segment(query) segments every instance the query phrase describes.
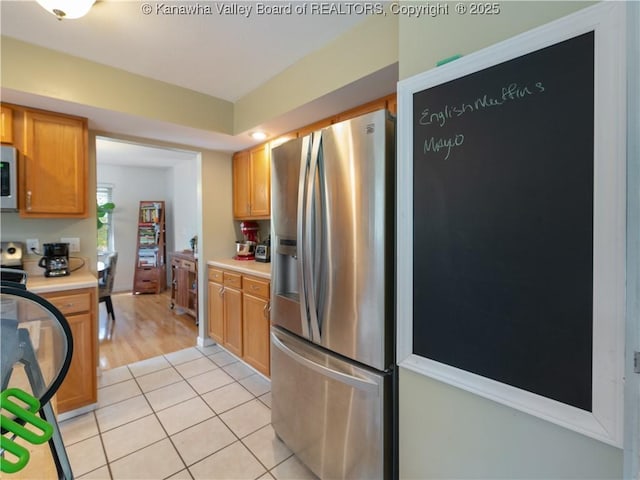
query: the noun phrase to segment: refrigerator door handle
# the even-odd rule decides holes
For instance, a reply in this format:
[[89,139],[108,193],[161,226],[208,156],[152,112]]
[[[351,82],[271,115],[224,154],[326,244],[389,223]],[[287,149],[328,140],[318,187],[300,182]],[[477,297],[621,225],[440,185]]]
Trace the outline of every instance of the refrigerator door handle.
[[349,373],[326,367],[310,360],[292,349],[283,342],[273,330],[271,333],[271,339],[274,346],[298,363],[324,376],[335,380],[349,386],[371,394],[380,394],[381,385],[369,379],[359,377],[355,377]]
[[307,301],[307,291],[308,287],[305,281],[305,269],[304,260],[306,255],[304,237],[305,234],[304,229],[306,207],[307,183],[309,168],[310,137],[306,136],[302,140],[300,171],[298,186],[297,225],[297,242],[296,246],[298,275],[300,292],[299,298],[301,315],[302,331],[304,337],[310,338],[309,317],[309,307]]
[[319,240],[315,235],[315,229],[316,215],[320,212],[314,203],[316,196],[315,188],[319,164],[319,159],[322,136],[319,132],[318,134],[314,134],[311,155],[309,165],[306,197],[306,201],[304,251],[303,262],[305,263],[304,272],[304,283],[306,287],[305,292],[307,296],[309,317],[309,322],[311,330],[311,339],[315,342],[321,341],[318,319],[318,308],[316,296],[317,283],[316,280],[316,272],[314,271],[315,257],[319,252]]

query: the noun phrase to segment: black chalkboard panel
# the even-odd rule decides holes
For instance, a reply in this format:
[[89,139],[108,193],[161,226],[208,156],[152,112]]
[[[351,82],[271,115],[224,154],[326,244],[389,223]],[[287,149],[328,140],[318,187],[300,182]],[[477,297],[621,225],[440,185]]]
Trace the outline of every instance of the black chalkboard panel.
[[592,409],[594,114],[594,36],[591,32],[413,94],[414,232],[413,350],[415,354],[586,410]]

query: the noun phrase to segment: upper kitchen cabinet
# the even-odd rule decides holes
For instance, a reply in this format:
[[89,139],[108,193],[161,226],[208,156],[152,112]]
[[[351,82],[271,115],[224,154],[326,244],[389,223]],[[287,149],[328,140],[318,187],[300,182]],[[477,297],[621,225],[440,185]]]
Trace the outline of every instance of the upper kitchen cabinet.
[[234,218],[239,219],[268,219],[270,215],[270,145],[266,143],[253,149],[236,153],[233,158],[233,194]]
[[0,121],[0,140],[2,143],[13,144],[13,113],[12,109],[4,105],[1,106]]
[[20,169],[21,175],[20,215],[24,217],[73,218],[86,218],[88,214],[87,202],[88,168],[88,136],[87,119],[37,110],[14,110],[15,135],[21,155]]

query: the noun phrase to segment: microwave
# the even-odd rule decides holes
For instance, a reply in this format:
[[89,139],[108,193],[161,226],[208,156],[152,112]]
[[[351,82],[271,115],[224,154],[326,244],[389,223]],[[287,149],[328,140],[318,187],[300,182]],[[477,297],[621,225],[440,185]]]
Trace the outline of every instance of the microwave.
[[1,145],[0,170],[0,176],[1,180],[0,191],[0,210],[7,212],[11,211],[13,212],[18,210],[18,194],[17,190],[18,182],[17,178],[18,164],[18,155],[16,147]]

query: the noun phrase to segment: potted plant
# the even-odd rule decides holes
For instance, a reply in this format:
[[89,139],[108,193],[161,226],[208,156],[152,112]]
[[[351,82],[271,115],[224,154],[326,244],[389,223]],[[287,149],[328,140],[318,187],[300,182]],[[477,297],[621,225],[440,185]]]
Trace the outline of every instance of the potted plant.
[[101,229],[106,223],[106,218],[105,220],[106,215],[112,212],[116,205],[112,202],[108,202],[106,203],[97,205],[97,230]]

